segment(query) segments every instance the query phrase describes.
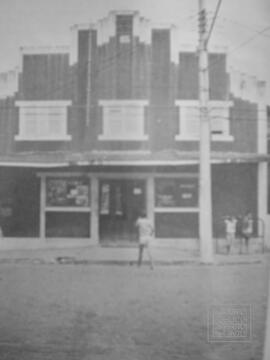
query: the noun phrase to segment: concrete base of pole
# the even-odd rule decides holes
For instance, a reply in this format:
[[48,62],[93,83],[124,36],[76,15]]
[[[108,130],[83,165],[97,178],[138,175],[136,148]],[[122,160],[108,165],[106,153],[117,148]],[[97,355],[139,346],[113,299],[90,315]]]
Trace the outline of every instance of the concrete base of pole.
[[268,289],[268,297],[267,314],[265,330],[265,334],[264,349],[264,353],[263,360],[269,360],[270,358],[270,274],[269,272]]

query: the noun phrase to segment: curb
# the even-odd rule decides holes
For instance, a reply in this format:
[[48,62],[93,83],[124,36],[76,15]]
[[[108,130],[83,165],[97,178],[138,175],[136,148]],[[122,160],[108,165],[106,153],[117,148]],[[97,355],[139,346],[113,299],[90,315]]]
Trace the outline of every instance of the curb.
[[[11,264],[20,265],[26,264],[39,265],[84,265],[119,266],[124,266],[137,267],[137,260],[105,260],[83,259],[78,259],[74,257],[63,256],[61,257],[56,257],[51,259],[35,258],[12,258],[0,259],[0,265],[7,265]],[[192,259],[174,260],[170,261],[166,260],[158,260],[154,261],[154,266],[186,266],[191,265],[204,266],[226,266],[245,265],[249,265],[260,264],[264,263],[264,259],[249,259],[237,260],[239,259],[228,261],[221,260],[216,260],[212,263],[202,263],[199,258],[194,258]],[[143,261],[141,265],[145,266],[149,265],[148,261]]]

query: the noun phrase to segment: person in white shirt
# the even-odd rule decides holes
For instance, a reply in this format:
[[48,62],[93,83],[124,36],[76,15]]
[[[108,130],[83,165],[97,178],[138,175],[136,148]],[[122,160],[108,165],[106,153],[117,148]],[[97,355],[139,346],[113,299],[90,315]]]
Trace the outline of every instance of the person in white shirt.
[[253,221],[252,214],[249,212],[247,212],[242,221],[242,232],[241,251],[242,254],[242,244],[244,239],[246,250],[247,254],[249,250],[249,241],[252,236],[253,232]]
[[236,228],[237,220],[235,217],[229,216],[227,217],[226,217],[224,221],[225,223],[226,241],[227,254],[229,254],[231,250],[231,247],[233,243],[235,240]]
[[137,261],[138,266],[140,266],[142,262],[144,248],[146,249],[150,264],[151,269],[153,269],[153,261],[150,249],[150,244],[153,238],[154,234],[154,228],[152,223],[147,217],[145,212],[142,212],[139,216],[137,220],[135,225],[138,231],[138,263]]

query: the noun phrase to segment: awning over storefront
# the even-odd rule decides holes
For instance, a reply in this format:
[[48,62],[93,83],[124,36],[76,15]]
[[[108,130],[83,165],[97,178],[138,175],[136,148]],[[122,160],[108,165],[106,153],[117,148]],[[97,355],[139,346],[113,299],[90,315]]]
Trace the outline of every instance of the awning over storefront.
[[[0,166],[5,167],[19,167],[42,168],[50,168],[76,166],[164,166],[193,165],[199,163],[199,152],[186,152],[174,150],[164,150],[155,152],[141,151],[97,151],[77,153],[71,152],[37,152],[33,153],[27,152],[14,155],[4,156],[0,156]],[[211,152],[211,163],[215,164],[234,163],[243,163],[270,162],[270,154],[243,153],[237,152]]]

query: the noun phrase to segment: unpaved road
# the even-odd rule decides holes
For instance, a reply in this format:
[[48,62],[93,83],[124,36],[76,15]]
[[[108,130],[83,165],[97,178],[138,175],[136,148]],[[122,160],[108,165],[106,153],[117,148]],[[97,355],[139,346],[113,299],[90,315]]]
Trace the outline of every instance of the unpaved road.
[[[261,360],[262,354],[267,298],[268,267],[264,264],[212,266],[161,266],[152,271],[146,266],[139,269],[132,266],[103,266],[45,265],[28,264],[16,265],[0,265],[0,360],[153,360],[187,360]],[[209,343],[207,338],[208,322],[208,312],[212,304],[251,304],[253,314],[251,340],[244,342],[219,342]]]

